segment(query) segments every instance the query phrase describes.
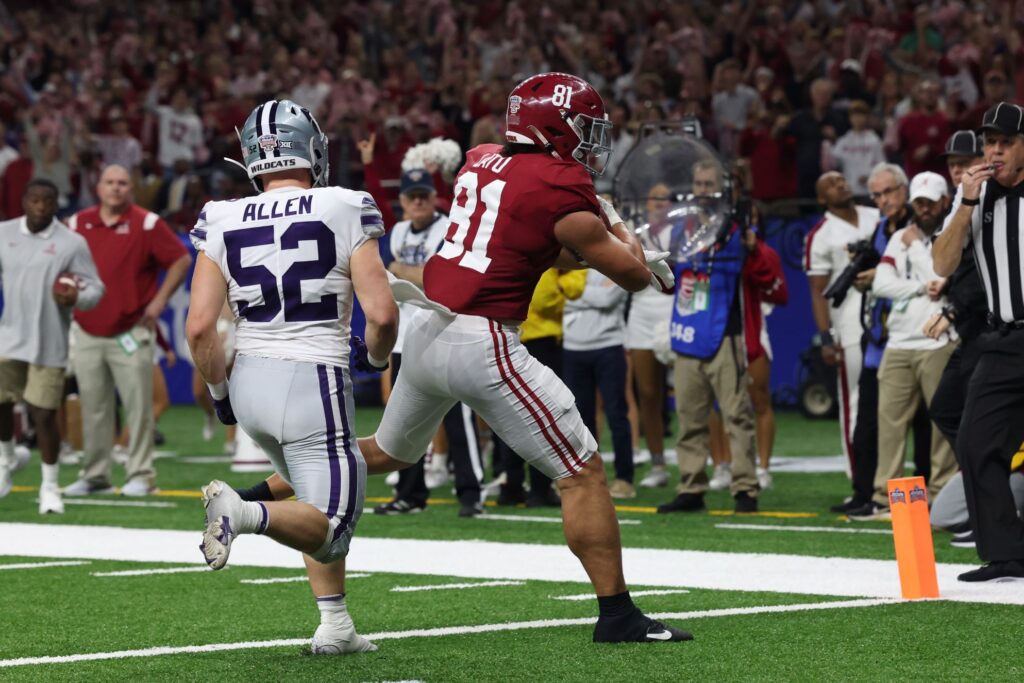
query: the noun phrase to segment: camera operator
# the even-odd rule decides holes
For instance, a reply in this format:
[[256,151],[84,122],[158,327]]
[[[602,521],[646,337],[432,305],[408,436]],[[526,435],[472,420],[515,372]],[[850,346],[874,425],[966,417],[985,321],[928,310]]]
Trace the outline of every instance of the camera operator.
[[[864,332],[864,360],[858,387],[858,418],[853,437],[853,449],[856,455],[852,480],[853,496],[841,505],[833,506],[831,511],[845,513],[862,509],[871,503],[878,460],[878,406],[879,398],[878,373],[888,335],[886,325],[892,302],[869,291],[877,270],[873,268],[860,273],[855,287],[866,292],[861,318]],[[878,256],[884,253],[892,235],[909,224],[913,218],[913,211],[908,202],[908,181],[903,171],[898,165],[883,163],[875,166],[869,177],[868,186],[882,216],[871,238],[871,246]],[[919,408],[914,417],[914,456],[918,471],[926,473],[930,462],[925,455],[930,449],[930,426],[926,410]]]
[[852,471],[856,470],[853,443],[854,428],[858,418],[858,385],[862,363],[861,337],[863,332],[860,321],[862,294],[857,290],[848,291],[840,306],[832,306],[824,296],[825,290],[838,280],[850,263],[849,244],[869,239],[879,219],[879,210],[855,205],[850,187],[843,175],[837,172],[827,172],[819,178],[816,185],[818,200],[826,209],[823,219],[808,235],[805,246],[805,268],[809,280],[813,315],[818,330],[813,343],[820,347],[824,362],[838,369],[841,437],[842,448]]
[[[878,372],[878,459],[871,502],[847,514],[857,520],[887,518],[889,511],[887,481],[903,474],[907,431],[922,399],[930,403],[944,368],[956,345],[949,332],[931,338],[922,331],[928,319],[942,309],[945,280],[937,277],[932,268],[931,237],[941,225],[948,208],[947,181],[941,176],[930,171],[916,175],[910,186],[910,197],[914,212],[914,222],[893,234],[886,247],[873,282],[874,294],[892,300],[887,323],[889,335]],[[956,466],[951,446],[932,425],[929,491],[934,496],[956,472]]]
[[987,111],[982,119],[984,161],[967,169],[954,203],[952,218],[933,247],[935,272],[941,276],[951,276],[959,264],[964,248],[971,243],[987,295],[989,329],[977,339],[979,359],[970,380],[956,448],[963,465],[966,497],[979,557],[988,564],[960,575],[959,580],[974,582],[1024,577],[1024,524],[1017,515],[1009,483],[1010,461],[1024,437],[1024,422],[1019,418],[1024,405],[1024,270],[1019,252],[1022,210],[1020,187],[1024,177],[1024,109],[1003,101]]

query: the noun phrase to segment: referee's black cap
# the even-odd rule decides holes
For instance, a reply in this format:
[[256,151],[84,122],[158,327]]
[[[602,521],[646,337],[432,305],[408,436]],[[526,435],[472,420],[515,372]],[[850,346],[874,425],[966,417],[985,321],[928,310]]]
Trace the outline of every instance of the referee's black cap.
[[1020,106],[1007,102],[1000,102],[986,111],[983,117],[981,131],[990,130],[1009,136],[1024,135],[1024,111]]
[[955,156],[974,157],[979,157],[983,156],[983,150],[980,138],[973,130],[958,130],[947,141],[944,152],[941,157]]

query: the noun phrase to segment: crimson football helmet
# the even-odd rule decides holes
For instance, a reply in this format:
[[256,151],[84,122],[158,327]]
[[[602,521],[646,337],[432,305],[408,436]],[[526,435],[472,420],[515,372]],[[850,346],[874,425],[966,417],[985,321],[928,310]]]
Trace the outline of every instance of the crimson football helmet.
[[602,99],[597,91],[584,80],[571,74],[552,72],[533,76],[521,82],[509,94],[506,116],[506,138],[510,143],[536,145],[565,160],[573,159],[595,174],[602,174],[611,149],[609,135],[611,128]]

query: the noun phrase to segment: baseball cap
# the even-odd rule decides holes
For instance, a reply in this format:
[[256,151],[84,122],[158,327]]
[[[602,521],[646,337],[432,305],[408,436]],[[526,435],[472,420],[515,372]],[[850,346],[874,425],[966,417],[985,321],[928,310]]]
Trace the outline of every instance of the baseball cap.
[[954,155],[972,157],[979,157],[983,156],[981,141],[975,132],[971,130],[960,130],[955,132],[947,141],[944,152],[939,157],[945,157]]
[[840,66],[840,70],[847,70],[855,72],[858,74],[862,74],[862,69],[861,65],[859,61],[855,59],[847,59],[842,62]]
[[406,124],[405,120],[401,117],[397,116],[390,116],[386,118],[386,119],[384,124],[385,128],[395,128],[406,129]]
[[934,201],[938,201],[947,194],[948,187],[947,182],[941,175],[933,172],[923,172],[914,176],[910,184],[910,192],[909,199],[911,202],[919,198],[924,198]]
[[435,192],[432,176],[426,169],[418,168],[406,171],[402,174],[400,184],[400,194],[404,195],[417,190],[424,190],[430,192]]
[[1001,102],[987,110],[984,114],[981,129],[982,131],[991,130],[1010,136],[1024,134],[1024,111],[1018,105],[1007,102]]

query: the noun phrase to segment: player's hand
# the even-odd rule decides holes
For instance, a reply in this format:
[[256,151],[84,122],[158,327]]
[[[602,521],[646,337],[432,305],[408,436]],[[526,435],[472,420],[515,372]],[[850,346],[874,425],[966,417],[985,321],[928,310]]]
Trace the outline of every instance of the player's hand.
[[165,304],[157,298],[154,298],[146,307],[139,324],[151,330],[155,329],[157,319],[159,318],[165,308]]
[[360,155],[362,163],[364,166],[372,163],[374,151],[376,133],[371,133],[367,139],[359,140],[356,145]]
[[829,366],[836,366],[842,361],[842,352],[840,347],[833,345],[829,345],[827,346],[822,346],[821,349],[822,358],[824,363]]
[[987,180],[993,177],[996,170],[993,166],[987,163],[981,163],[970,167],[961,177],[962,197],[965,199],[978,199],[980,196],[981,185]]
[[389,367],[389,362],[385,361],[383,366],[376,365],[370,360],[368,348],[363,339],[358,336],[353,336],[351,341],[354,352],[354,364],[355,368],[364,372],[381,372]]
[[612,203],[598,194],[597,199],[602,211],[608,223],[609,227],[616,225],[623,222],[620,216]]
[[927,282],[926,291],[929,298],[933,301],[940,299],[943,295],[943,293],[946,283],[946,279],[941,278]]
[[941,313],[937,313],[930,317],[923,328],[924,334],[930,338],[938,340],[948,330],[951,325],[951,320]]
[[233,412],[229,396],[226,396],[222,399],[213,399],[214,409],[219,421],[225,425],[233,425],[237,424],[237,420]]
[[58,305],[64,307],[71,307],[76,304],[78,296],[78,289],[76,288],[67,287],[53,292],[53,298]]
[[661,252],[644,250],[644,255],[646,263],[652,274],[650,287],[665,294],[669,294],[673,292],[675,287],[675,278],[671,268],[664,260],[669,256],[669,252]]
[[903,244],[908,247],[915,241],[922,240],[924,239],[924,234],[916,224],[911,223],[904,231],[901,237]]

